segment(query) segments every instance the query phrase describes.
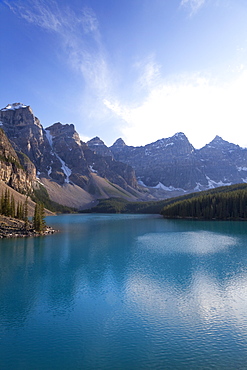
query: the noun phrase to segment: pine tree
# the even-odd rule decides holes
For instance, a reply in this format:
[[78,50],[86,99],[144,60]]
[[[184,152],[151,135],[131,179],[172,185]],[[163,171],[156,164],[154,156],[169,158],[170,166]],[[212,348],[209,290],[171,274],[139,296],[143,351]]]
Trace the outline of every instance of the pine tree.
[[33,220],[33,226],[35,231],[39,232],[43,232],[46,226],[45,219],[44,207],[43,203],[36,203]]
[[27,195],[25,200],[23,212],[23,217],[25,224],[25,228],[29,227],[28,226],[28,197]]
[[18,219],[20,219],[20,204],[18,200],[16,210],[16,216],[14,216]]
[[24,219],[23,207],[23,203],[21,201],[19,204],[19,217],[18,218],[22,220]]
[[15,202],[13,194],[11,195],[10,210],[10,216],[14,218],[15,216]]
[[6,189],[4,195],[2,195],[1,206],[1,210],[2,214],[6,216],[10,216],[10,207],[11,209],[10,202],[10,193],[8,189]]
[[4,208],[4,195],[2,190],[2,192],[0,204],[1,210],[1,214],[3,214]]

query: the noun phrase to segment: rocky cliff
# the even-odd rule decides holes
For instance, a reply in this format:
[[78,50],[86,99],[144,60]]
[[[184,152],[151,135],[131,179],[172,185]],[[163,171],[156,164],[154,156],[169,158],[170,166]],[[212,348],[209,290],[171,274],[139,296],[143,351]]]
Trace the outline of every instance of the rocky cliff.
[[247,182],[247,149],[242,148],[239,146],[228,142],[224,140],[220,137],[216,136],[212,141],[201,149],[196,152],[197,156],[201,163],[201,170],[204,176],[204,183],[209,187],[213,187],[221,185],[229,185],[237,183],[243,183]]
[[102,156],[107,157],[113,158],[113,154],[111,151],[99,137],[95,137],[87,142],[87,146],[93,151],[98,154]]
[[[9,139],[9,146],[3,145],[2,154],[1,178],[14,188],[23,191],[30,189],[37,176],[47,189],[52,199],[66,205],[72,205],[80,208],[93,203],[96,199],[111,197],[123,197],[130,200],[160,198],[178,195],[185,192],[199,191],[223,185],[228,185],[236,183],[247,182],[247,150],[228,142],[217,136],[209,144],[198,150],[193,147],[186,136],[180,132],[171,137],[161,139],[147,145],[138,147],[128,146],[120,137],[109,149],[99,137],[95,137],[86,143],[82,142],[73,124],[63,124],[58,122],[44,129],[39,120],[33,113],[31,107],[16,102],[0,110],[0,124],[6,135],[4,140]],[[7,165],[6,158],[12,158]]]
[[27,155],[30,160],[40,169],[45,165],[45,161],[46,159],[44,155],[48,142],[45,140],[43,127],[37,117],[35,117],[30,107],[19,103],[13,103],[15,104],[10,104],[5,108],[0,110],[0,119],[1,125],[4,131],[9,139],[15,150],[23,153]]
[[145,146],[137,147],[127,146],[120,138],[110,148],[116,159],[127,163],[133,167],[140,182],[147,186],[153,187],[163,185],[168,188],[170,187],[188,189],[193,186],[194,173],[196,169],[194,165],[194,154],[195,150],[183,133],[178,133],[172,137],[159,140]]
[[[138,187],[137,182],[133,168],[127,164],[115,160],[112,154],[109,156],[102,156],[112,152],[106,147],[106,152],[97,153],[93,150],[85,143],[81,141],[77,132],[76,132],[73,124],[62,124],[58,122],[44,129],[38,118],[34,116],[32,109],[28,106],[18,103],[13,103],[0,110],[0,118],[1,126],[15,149],[18,153],[22,164],[28,173],[35,175],[35,171],[38,177],[45,185],[50,195],[54,196],[51,189],[54,189],[54,185],[49,185],[52,181],[66,188],[70,193],[74,191],[76,186],[97,198],[103,194],[107,197],[107,193],[99,188],[99,182],[95,180],[95,176],[101,177],[107,181],[120,187],[130,192],[129,197]],[[63,204],[69,205],[65,198]],[[78,188],[76,188],[77,196],[78,198]],[[99,144],[101,139],[97,139]],[[84,192],[81,197],[85,196]]]
[[139,188],[138,187],[135,172],[131,166],[127,164],[113,158],[113,153],[107,147],[102,140],[97,137],[86,143],[88,148],[84,147],[84,151],[88,162],[92,171],[99,174],[102,178],[108,178],[112,182],[117,184],[126,189],[130,186],[135,189]]
[[146,186],[150,187],[159,188],[168,191],[173,191],[176,189],[180,189],[184,191],[190,191],[202,190],[223,185],[228,185],[236,183],[247,182],[247,149],[242,148],[237,145],[229,143],[218,136],[211,142],[199,150],[196,150],[189,142],[186,136],[182,133],[178,133],[169,138],[159,140],[153,143],[139,147],[127,146],[120,138],[109,148],[116,159],[129,164],[135,169],[139,182]]
[[[11,187],[21,193],[28,194],[32,192],[35,175],[34,167],[28,159],[24,158],[20,155],[22,160],[21,162],[16,152],[6,136],[3,130],[0,128],[0,180]],[[25,166],[27,169],[29,166],[29,170],[25,170]]]

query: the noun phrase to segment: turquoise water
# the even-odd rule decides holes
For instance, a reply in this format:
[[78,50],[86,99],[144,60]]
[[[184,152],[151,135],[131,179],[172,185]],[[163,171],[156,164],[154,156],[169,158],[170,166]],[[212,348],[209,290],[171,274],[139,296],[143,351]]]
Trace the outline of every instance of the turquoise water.
[[149,215],[64,215],[47,218],[47,222],[60,230],[58,234],[37,238],[0,240],[0,369],[171,369],[247,369],[247,224],[243,222],[228,222],[172,221]]

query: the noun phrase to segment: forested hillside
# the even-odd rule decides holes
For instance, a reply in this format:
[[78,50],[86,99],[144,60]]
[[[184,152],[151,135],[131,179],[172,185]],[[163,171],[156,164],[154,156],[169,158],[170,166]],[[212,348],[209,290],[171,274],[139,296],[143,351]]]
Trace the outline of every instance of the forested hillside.
[[99,201],[98,205],[82,212],[87,213],[118,213],[141,214],[159,214],[163,207],[167,204],[168,200],[159,201],[137,202],[130,202],[126,200],[118,198],[112,198],[110,199],[103,199]]
[[205,219],[228,220],[247,220],[247,184],[240,184],[227,187],[223,187],[209,191],[193,194],[190,198],[174,200],[174,202],[164,207],[161,213],[166,218],[188,218]]
[[179,197],[166,199],[161,201],[137,202],[131,202],[121,199],[114,199],[100,200],[98,205],[84,212],[107,213],[126,213],[161,214],[167,218],[187,218],[210,219],[220,219],[224,220],[229,219],[247,219],[247,184],[236,184],[236,185],[220,187],[215,189],[208,190],[203,192],[187,194]]

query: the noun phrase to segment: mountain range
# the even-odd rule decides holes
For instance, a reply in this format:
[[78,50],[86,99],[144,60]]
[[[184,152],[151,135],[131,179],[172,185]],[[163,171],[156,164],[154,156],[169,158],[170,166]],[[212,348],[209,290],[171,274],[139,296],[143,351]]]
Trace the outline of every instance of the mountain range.
[[171,137],[162,139],[148,145],[136,147],[126,145],[120,137],[111,147],[107,147],[103,141],[97,136],[86,143],[81,140],[73,124],[63,124],[57,122],[45,129],[33,112],[30,106],[19,103],[13,103],[0,110],[0,180],[19,192],[29,193],[38,187],[45,187],[51,200],[61,204],[79,209],[89,208],[96,204],[98,199],[114,198],[123,198],[130,201],[160,199],[191,192],[198,191],[225,185],[247,182],[247,149],[228,142],[217,136],[208,144],[200,149],[195,149],[183,133],[178,133]]

